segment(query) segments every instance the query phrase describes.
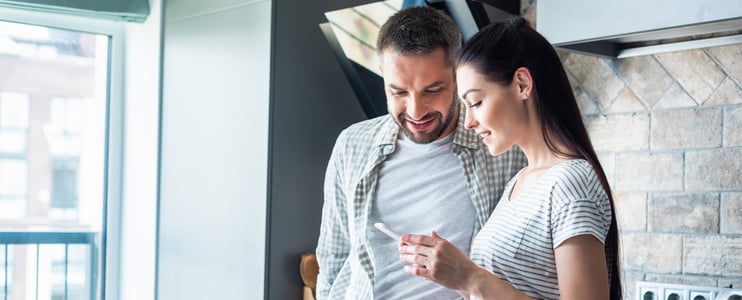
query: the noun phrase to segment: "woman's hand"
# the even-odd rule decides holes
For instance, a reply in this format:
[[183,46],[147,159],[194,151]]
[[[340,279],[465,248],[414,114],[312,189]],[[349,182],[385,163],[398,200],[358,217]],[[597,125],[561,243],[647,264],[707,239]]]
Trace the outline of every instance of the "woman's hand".
[[448,288],[456,291],[466,299],[474,298],[481,299],[530,299],[528,296],[517,290],[506,282],[501,280],[488,271],[478,266],[465,254],[454,245],[439,236],[434,230],[430,236],[410,234],[403,235],[399,246],[400,260],[409,264],[405,265],[405,271],[410,274],[422,277]]
[[436,231],[432,231],[431,236],[411,234],[406,234],[402,236],[402,242],[399,247],[400,255],[400,260],[409,264],[405,266],[405,271],[410,274],[422,277],[448,288],[465,293],[471,280],[479,268],[470,260],[468,256],[451,243],[437,235]]

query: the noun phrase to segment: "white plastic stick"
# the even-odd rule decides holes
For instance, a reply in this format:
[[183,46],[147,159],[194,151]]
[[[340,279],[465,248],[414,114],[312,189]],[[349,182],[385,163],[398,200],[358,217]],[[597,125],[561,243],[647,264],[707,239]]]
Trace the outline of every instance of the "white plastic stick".
[[400,240],[402,236],[384,224],[382,223],[375,223],[374,226],[375,227],[390,237],[396,240]]

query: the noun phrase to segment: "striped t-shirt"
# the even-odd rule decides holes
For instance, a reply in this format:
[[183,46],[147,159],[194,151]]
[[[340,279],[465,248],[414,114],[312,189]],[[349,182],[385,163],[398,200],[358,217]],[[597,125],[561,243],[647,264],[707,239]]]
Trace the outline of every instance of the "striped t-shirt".
[[[474,262],[510,284],[516,289],[535,299],[559,299],[559,292],[554,253],[554,249],[568,238],[585,234],[593,235],[604,244],[611,221],[611,213],[610,202],[594,170],[586,160],[578,159],[563,162],[550,168],[515,198],[509,199],[510,193],[517,179],[517,175],[508,183],[501,199],[486,224],[475,238],[470,255]],[[612,270],[608,264],[608,278]]]

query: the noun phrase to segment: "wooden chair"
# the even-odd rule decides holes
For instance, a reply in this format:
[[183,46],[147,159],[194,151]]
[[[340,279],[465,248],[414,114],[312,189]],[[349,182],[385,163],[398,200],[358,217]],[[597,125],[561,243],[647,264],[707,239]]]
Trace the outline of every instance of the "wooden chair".
[[300,267],[300,272],[301,278],[304,284],[303,293],[303,300],[315,300],[316,294],[316,287],[317,277],[319,272],[319,268],[315,253],[308,253],[301,256]]

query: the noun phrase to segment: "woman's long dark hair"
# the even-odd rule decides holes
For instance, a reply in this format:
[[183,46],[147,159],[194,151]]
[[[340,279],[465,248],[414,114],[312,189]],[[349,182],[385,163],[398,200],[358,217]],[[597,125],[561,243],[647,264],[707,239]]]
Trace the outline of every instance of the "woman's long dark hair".
[[[467,65],[486,77],[489,81],[502,84],[511,84],[516,68],[525,67],[530,71],[534,84],[535,105],[541,122],[543,137],[550,150],[559,156],[584,159],[590,163],[599,178],[603,188],[607,194],[611,205],[611,222],[605,243],[606,263],[611,268],[610,281],[610,299],[620,300],[622,293],[618,261],[619,249],[618,231],[612,193],[605,174],[591,143],[568,79],[557,53],[548,41],[528,25],[522,16],[489,25],[473,36],[463,47],[459,55],[458,66]],[[563,145],[566,149],[558,149],[557,144]]]

